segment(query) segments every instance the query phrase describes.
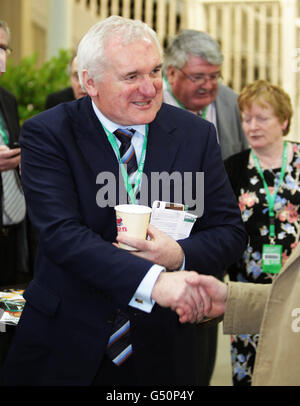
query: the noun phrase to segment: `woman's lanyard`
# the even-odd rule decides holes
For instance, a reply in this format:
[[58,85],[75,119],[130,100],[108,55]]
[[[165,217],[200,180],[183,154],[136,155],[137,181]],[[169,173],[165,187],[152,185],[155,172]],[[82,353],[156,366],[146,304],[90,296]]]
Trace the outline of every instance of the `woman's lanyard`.
[[269,210],[269,234],[272,245],[275,243],[275,222],[274,207],[278,189],[284,177],[285,172],[287,163],[288,144],[285,140],[284,147],[282,159],[282,164],[279,181],[276,186],[273,194],[270,193],[269,189],[264,177],[263,171],[261,167],[258,159],[255,154],[251,148],[251,154],[258,172],[263,182],[264,187]]
[[107,135],[108,139],[116,154],[118,159],[126,190],[129,197],[129,201],[132,205],[136,203],[135,195],[136,196],[142,178],[145,160],[147,143],[149,125],[146,125],[146,131],[143,144],[140,161],[138,167],[135,177],[135,183],[133,189],[130,181],[129,176],[125,167],[121,159],[119,148],[115,136],[107,129],[102,125]]
[[[164,76],[164,78],[167,88],[168,91],[172,96],[180,108],[184,109],[185,111],[185,108],[181,102],[176,98],[172,92],[170,85],[168,81],[167,77]],[[205,119],[206,119],[208,108],[208,106],[206,106],[203,110],[201,114],[201,117]]]

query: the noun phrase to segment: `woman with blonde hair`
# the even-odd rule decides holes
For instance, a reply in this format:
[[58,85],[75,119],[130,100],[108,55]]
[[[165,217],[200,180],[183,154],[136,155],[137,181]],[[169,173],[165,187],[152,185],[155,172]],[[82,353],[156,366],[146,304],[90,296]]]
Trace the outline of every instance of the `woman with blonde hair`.
[[[229,157],[224,163],[233,189],[238,201],[244,223],[249,236],[249,244],[240,261],[229,268],[228,273],[231,280],[243,282],[266,283],[272,283],[284,263],[298,243],[300,232],[299,214],[300,208],[300,187],[299,183],[300,169],[300,147],[297,143],[286,141],[285,137],[289,131],[293,112],[290,97],[283,89],[264,80],[259,80],[244,87],[238,100],[243,129],[247,138],[250,149]],[[241,335],[232,337],[231,348],[234,385],[251,385],[252,375],[259,335]]]

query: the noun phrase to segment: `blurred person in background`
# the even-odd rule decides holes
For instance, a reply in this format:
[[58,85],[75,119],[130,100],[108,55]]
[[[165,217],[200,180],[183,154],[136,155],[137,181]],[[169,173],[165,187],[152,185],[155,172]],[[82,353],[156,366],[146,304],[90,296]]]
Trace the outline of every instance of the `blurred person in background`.
[[244,134],[241,125],[237,102],[237,94],[227,86],[220,83],[223,57],[218,44],[213,38],[206,33],[194,30],[184,30],[173,38],[165,53],[163,65],[164,83],[164,102],[183,108],[206,119],[215,125],[217,132],[217,138],[221,148],[223,160],[224,159],[247,148],[248,145]]
[[68,72],[71,86],[56,92],[52,93],[48,95],[46,101],[45,108],[48,109],[55,106],[60,103],[65,102],[71,101],[85,96],[86,92],[82,88],[80,84],[78,75],[77,58],[75,53],[71,59],[68,66]]
[[[10,285],[27,281],[29,274],[29,257],[27,237],[26,216],[26,206],[24,196],[19,180],[20,148],[18,142],[19,134],[20,130],[17,103],[15,97],[4,88],[0,87],[0,196],[0,282],[0,286]],[[0,64],[1,68],[0,77],[5,73],[7,58],[11,51],[9,46],[10,40],[10,33],[9,28],[5,22],[0,20]]]
[[[234,192],[238,200],[244,223],[250,239],[249,244],[241,259],[227,270],[232,281],[249,282],[264,284],[270,284],[276,279],[279,271],[298,243],[300,232],[299,214],[300,210],[300,190],[299,186],[300,166],[300,147],[297,143],[285,141],[285,137],[289,132],[293,112],[290,97],[283,89],[264,80],[259,80],[244,87],[238,98],[243,128],[250,146],[248,150],[232,156],[225,161],[225,166]],[[234,385],[251,385],[256,352],[259,339],[259,334],[251,335],[233,335],[231,346]]]
[[[0,87],[0,290],[10,286],[20,287],[27,283],[32,277],[31,258],[28,241],[28,228],[29,224],[26,215],[26,206],[24,197],[19,178],[20,148],[18,142],[20,129],[17,102],[14,96],[2,87]],[[0,20],[0,84],[2,76],[6,70],[7,57],[12,52],[9,46],[10,40],[10,30],[5,21]],[[14,333],[15,327],[5,327],[5,332],[0,332],[0,370],[6,357]]]

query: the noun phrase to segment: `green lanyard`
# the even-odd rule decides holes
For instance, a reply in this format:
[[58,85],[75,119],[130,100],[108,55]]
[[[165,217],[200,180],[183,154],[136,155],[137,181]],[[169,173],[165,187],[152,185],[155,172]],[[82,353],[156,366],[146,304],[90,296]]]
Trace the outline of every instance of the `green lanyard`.
[[131,204],[137,203],[135,197],[139,187],[142,178],[145,160],[147,143],[148,133],[149,128],[146,124],[146,133],[144,139],[141,156],[136,175],[135,180],[134,188],[133,189],[126,169],[121,159],[119,148],[115,136],[107,129],[102,125],[107,135],[108,139],[116,154],[118,159],[126,190]]
[[253,158],[256,167],[261,178],[263,182],[264,188],[266,192],[268,206],[269,208],[269,218],[270,222],[269,231],[269,235],[271,239],[271,242],[274,242],[275,234],[275,220],[274,207],[278,189],[284,177],[287,161],[288,145],[286,141],[284,143],[284,147],[282,159],[282,165],[280,174],[280,178],[278,183],[273,194],[270,193],[269,189],[264,177],[263,171],[261,167],[258,159],[255,154],[251,148],[251,154]]
[[0,134],[3,139],[4,143],[7,145],[9,145],[9,140],[6,132],[4,128],[4,124],[1,116],[0,114]]
[[[185,108],[181,102],[176,98],[172,92],[170,85],[167,78],[164,75],[164,78],[167,88],[169,92],[172,96],[180,108],[185,109]],[[208,106],[206,106],[202,112],[201,115],[201,117],[205,119],[207,114],[208,108]]]

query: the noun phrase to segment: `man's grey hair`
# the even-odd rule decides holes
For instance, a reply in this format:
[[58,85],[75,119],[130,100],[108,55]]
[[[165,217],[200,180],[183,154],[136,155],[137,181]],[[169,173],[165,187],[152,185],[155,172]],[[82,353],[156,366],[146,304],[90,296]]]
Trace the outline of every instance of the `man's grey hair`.
[[2,20],[0,20],[0,28],[1,28],[6,32],[8,39],[8,45],[10,42],[10,30],[6,22]]
[[82,76],[82,72],[85,68],[88,72],[88,75],[96,82],[100,80],[105,70],[110,64],[105,51],[105,46],[109,40],[115,37],[121,38],[124,45],[127,45],[136,41],[137,40],[146,38],[152,40],[157,47],[162,59],[163,52],[156,33],[145,23],[139,20],[128,19],[120,16],[112,16],[94,25],[85,35],[79,43],[77,54],[78,72],[81,85],[83,88]]
[[67,70],[68,75],[71,76],[72,70],[72,66],[73,62],[77,55],[75,52],[73,52],[70,59],[68,63]]
[[201,58],[212,65],[221,65],[223,62],[223,57],[219,45],[216,40],[206,33],[199,31],[186,29],[174,37],[166,50],[163,65],[163,72],[166,76],[168,67],[171,66],[181,69],[188,61],[191,54]]

